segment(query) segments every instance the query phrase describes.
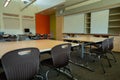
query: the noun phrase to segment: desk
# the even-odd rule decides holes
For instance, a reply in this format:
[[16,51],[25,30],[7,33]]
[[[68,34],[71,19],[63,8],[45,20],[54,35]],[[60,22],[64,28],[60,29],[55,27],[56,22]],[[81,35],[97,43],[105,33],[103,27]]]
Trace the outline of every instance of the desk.
[[84,42],[95,43],[100,42],[106,39],[107,38],[97,37],[73,37],[69,38],[62,38],[65,40],[69,40],[74,41],[74,40],[82,42],[81,46],[82,44],[82,52],[81,57],[83,58],[84,57],[84,53],[85,49],[83,48],[85,47],[84,44],[85,46]]
[[65,40],[76,40],[82,42],[92,42],[93,43],[100,42],[106,39],[107,38],[97,37],[71,37],[69,38],[62,38]]
[[[23,41],[9,42],[0,42],[0,58],[6,53],[9,51],[21,48],[31,47],[35,47],[39,49],[41,51],[39,52],[44,52],[49,51],[55,46],[61,44],[68,43],[68,42],[53,40],[32,40],[28,41]],[[70,77],[73,77],[69,75],[68,74],[68,73],[63,73]],[[78,46],[78,44],[72,44],[72,46]]]
[[[52,50],[50,49],[57,45],[65,43],[69,43],[67,42],[52,40],[30,40],[28,41],[22,41],[8,42],[0,42],[0,58],[6,53],[9,51],[21,48],[31,47],[35,47],[39,49],[41,53],[42,52],[48,51]],[[77,44],[72,44],[72,46],[75,46]]]
[[[84,49],[85,45],[85,42],[91,43],[95,43],[100,42],[106,39],[107,38],[95,37],[90,37],[86,36],[88,37],[74,37],[66,38],[62,38],[65,40],[69,40],[74,41],[75,40],[83,43],[79,45],[81,45],[81,52],[82,50],[81,54],[81,58],[84,59],[85,47]],[[95,71],[89,67],[84,66],[83,64],[79,64],[71,61],[73,63],[87,69],[91,71]]]

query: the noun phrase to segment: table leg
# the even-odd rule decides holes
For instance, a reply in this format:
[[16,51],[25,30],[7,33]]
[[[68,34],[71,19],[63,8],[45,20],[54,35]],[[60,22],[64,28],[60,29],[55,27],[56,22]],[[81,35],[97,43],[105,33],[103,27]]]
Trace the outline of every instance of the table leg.
[[[89,70],[90,71],[94,72],[94,69],[90,68],[92,67],[86,66],[87,65],[80,63],[82,64],[74,62],[70,60],[70,62],[76,65]],[[83,41],[81,45],[80,43],[81,47],[81,51],[80,56],[81,54],[81,60],[84,60],[85,56],[85,43]]]

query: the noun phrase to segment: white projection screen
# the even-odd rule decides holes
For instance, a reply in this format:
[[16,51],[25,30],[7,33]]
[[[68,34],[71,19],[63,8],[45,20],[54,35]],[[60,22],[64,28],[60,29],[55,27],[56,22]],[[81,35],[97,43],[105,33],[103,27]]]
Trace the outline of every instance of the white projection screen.
[[108,34],[108,26],[109,22],[108,24],[109,20],[108,22],[109,18],[109,10],[103,10],[105,11],[100,11],[91,13],[91,33],[94,34]]
[[84,33],[84,29],[85,23],[84,24],[85,20],[84,14],[75,14],[73,15],[65,16],[64,19],[64,24],[63,33]]

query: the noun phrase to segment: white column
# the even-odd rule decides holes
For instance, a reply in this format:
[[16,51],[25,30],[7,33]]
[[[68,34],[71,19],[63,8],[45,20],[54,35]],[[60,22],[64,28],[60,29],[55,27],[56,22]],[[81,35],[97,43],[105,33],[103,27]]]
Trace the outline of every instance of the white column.
[[1,14],[0,12],[0,31],[4,32],[4,24],[3,17],[4,17],[2,12]]

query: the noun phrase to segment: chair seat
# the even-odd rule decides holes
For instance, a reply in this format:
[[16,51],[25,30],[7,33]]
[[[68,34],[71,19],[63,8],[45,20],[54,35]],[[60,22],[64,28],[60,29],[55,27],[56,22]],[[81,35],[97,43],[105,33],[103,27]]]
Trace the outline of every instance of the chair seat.
[[[103,55],[101,53],[102,49],[98,49],[94,48],[89,51],[92,53],[96,53],[98,55]],[[103,54],[104,54],[104,53],[103,52]]]
[[41,60],[41,65],[50,67],[51,68],[60,68],[65,66],[63,65],[54,65],[53,60],[52,62],[52,58],[47,58],[49,59],[46,59],[42,61]]
[[47,58],[49,59],[46,59],[42,61],[41,60],[41,65],[47,66],[52,68],[53,67],[54,67],[53,63],[52,58]]
[[60,71],[60,68],[64,68],[64,71],[65,72],[65,70],[68,70],[66,72],[69,71],[68,73],[64,73],[65,74],[69,75],[67,74],[71,75],[68,77],[72,78],[73,78],[73,77],[71,73],[70,69],[67,69],[65,67],[68,65],[69,61],[69,57],[71,50],[71,44],[69,43],[64,43],[66,44],[62,44],[54,46],[51,50],[50,55],[51,53],[51,58],[46,59],[42,61],[41,60],[41,65],[51,68],[47,70],[46,73],[46,79],[48,80],[48,72],[49,74],[50,70],[54,70],[59,69]]

